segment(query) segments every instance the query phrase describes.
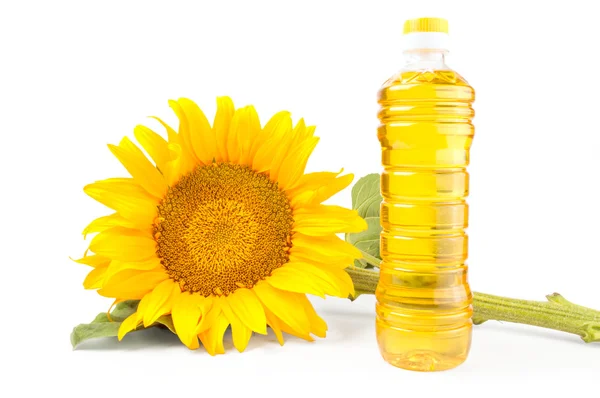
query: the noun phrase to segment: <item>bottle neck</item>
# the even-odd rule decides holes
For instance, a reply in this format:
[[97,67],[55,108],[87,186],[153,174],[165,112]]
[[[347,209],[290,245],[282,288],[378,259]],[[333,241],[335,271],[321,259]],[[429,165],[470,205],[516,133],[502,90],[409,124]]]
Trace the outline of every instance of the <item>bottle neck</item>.
[[404,63],[403,70],[414,70],[427,69],[438,70],[449,69],[445,62],[445,57],[449,52],[445,50],[417,49],[412,49],[403,51]]

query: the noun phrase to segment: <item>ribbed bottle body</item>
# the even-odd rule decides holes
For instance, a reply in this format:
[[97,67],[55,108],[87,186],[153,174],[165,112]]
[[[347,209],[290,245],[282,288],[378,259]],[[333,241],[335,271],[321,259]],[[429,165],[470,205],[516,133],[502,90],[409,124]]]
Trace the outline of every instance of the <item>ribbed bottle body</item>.
[[470,347],[472,323],[472,297],[467,278],[468,237],[465,231],[468,224],[468,207],[466,201],[469,189],[469,176],[466,169],[469,162],[469,151],[474,133],[472,122],[474,91],[460,75],[450,70],[424,70],[403,72],[392,78],[381,88],[378,99],[380,104],[378,137],[381,143],[383,172],[381,178],[382,205],[381,210],[381,250],[382,262],[380,279],[376,293],[377,301],[377,337],[382,354],[387,361],[402,368],[425,371],[449,369],[456,366],[466,359]]

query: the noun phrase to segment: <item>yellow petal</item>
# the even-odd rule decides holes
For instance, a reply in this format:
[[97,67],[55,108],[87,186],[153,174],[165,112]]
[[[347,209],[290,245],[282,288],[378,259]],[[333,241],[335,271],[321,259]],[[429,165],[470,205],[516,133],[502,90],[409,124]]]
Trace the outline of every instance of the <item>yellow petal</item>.
[[296,187],[292,189],[288,190],[288,194],[293,195],[307,191],[313,191],[325,186],[329,185],[333,180],[343,172],[343,168],[340,172],[316,172],[304,174],[300,179]]
[[227,150],[228,134],[232,117],[233,117],[235,110],[233,102],[230,97],[217,97],[217,111],[214,120],[213,128],[216,140],[217,152],[215,159],[218,162],[225,162],[229,160]]
[[93,238],[90,244],[90,250],[97,254],[117,260],[126,261],[143,261],[155,256],[156,248],[156,243],[154,239],[142,231],[120,227],[114,227],[100,233]]
[[224,354],[223,340],[223,336],[226,330],[229,325],[229,322],[225,316],[221,313],[216,319],[212,327],[201,333],[198,336],[202,342],[203,345],[209,354],[213,356],[217,354]]
[[193,148],[190,130],[190,124],[184,111],[178,101],[172,100],[168,100],[169,105],[176,115],[179,121],[178,138],[177,144],[181,145],[183,152],[188,156],[192,157],[196,162],[197,160]]
[[313,138],[311,133],[314,133],[314,126],[309,130],[306,126],[305,122],[303,118],[301,118],[296,125],[293,130],[293,134],[294,138],[291,145],[293,147],[297,147],[301,143],[309,138]]
[[328,295],[346,298],[353,292],[353,284],[351,279],[344,270],[338,268],[325,265],[317,265],[306,262],[288,262],[283,268],[287,268],[294,269],[302,273],[304,277],[319,283],[324,293]]
[[200,334],[210,328],[215,323],[217,318],[221,315],[221,310],[219,306],[215,304],[215,298],[212,296],[208,296],[202,303],[202,316],[200,322],[197,327],[196,334]]
[[136,322],[139,324],[143,321],[143,317],[149,301],[149,294],[145,294],[141,299],[138,305],[136,313],[137,314],[136,318]]
[[178,180],[181,174],[186,174],[194,168],[197,164],[196,160],[192,157],[191,150],[186,149],[182,138],[176,131],[159,118],[154,116],[150,116],[159,122],[166,129],[168,136],[168,150],[170,162],[168,161],[163,172],[168,185],[171,186]]
[[204,164],[209,164],[213,162],[217,153],[216,139],[213,131],[206,117],[200,108],[192,101],[186,98],[179,98],[178,102],[185,115],[188,125],[192,148],[198,160]]
[[155,116],[151,116],[149,117],[157,121],[164,127],[167,132],[168,140],[169,143],[178,143],[178,135],[176,131],[161,119]]
[[179,285],[171,279],[166,279],[155,287],[149,295],[147,306],[144,313],[143,320],[144,327],[148,327],[154,323],[160,316],[170,313],[173,302],[173,298],[175,298],[179,295],[180,291]]
[[[305,262],[288,262],[283,268],[289,268],[297,271],[301,274],[297,278],[303,277],[315,283],[318,283],[323,292],[328,295],[346,298],[354,292],[351,278],[347,274],[344,270],[335,267],[331,267],[324,265],[316,265]],[[285,290],[301,292],[293,289],[297,289],[294,284],[288,282],[288,288]]]
[[278,181],[283,190],[293,187],[298,181],[304,172],[309,158],[320,139],[317,137],[311,137],[298,145],[292,153],[286,158],[282,162],[279,174]]
[[108,268],[108,265],[104,266],[99,266],[90,271],[84,280],[83,285],[85,289],[96,289],[101,288]]
[[199,162],[194,152],[192,143],[189,122],[181,106],[177,101],[169,100],[169,105],[178,117],[179,121],[179,132],[177,135],[177,142],[172,143],[181,146],[181,166],[180,166],[182,174],[185,174],[193,169]]
[[152,271],[156,272],[164,270],[159,258],[157,257],[153,257],[147,260],[134,262],[132,261],[123,261],[113,260],[109,266],[106,274],[106,278],[109,278],[113,275],[119,272],[126,270],[135,270]]
[[90,223],[83,231],[84,238],[86,238],[88,234],[101,232],[107,229],[117,226],[128,228],[135,228],[136,224],[133,222],[128,220],[116,212],[112,214],[107,216],[97,218]]
[[118,335],[118,341],[122,340],[125,335],[131,331],[135,330],[139,324],[137,320],[137,313],[133,313],[133,314],[127,317],[122,323],[119,328]]
[[315,198],[313,200],[312,204],[319,204],[324,201],[328,199],[337,193],[343,190],[349,186],[352,182],[354,178],[354,174],[348,174],[336,178],[328,184],[317,189]]
[[300,259],[307,262],[328,264],[344,268],[352,264],[354,260],[362,257],[361,252],[355,247],[349,243],[344,241],[334,234],[323,236],[308,236],[297,232],[292,239],[292,247],[290,251],[290,259]]
[[284,322],[278,317],[266,308],[265,307],[265,312],[267,317],[268,323],[275,333],[280,345],[283,345],[284,343],[282,332],[298,337],[307,341],[314,341],[309,332],[305,332],[296,330],[292,328]]
[[288,192],[288,196],[290,199],[290,204],[292,209],[296,209],[304,207],[308,207],[313,205],[313,202],[316,196],[316,191],[305,191],[296,193],[292,195]]
[[289,262],[300,263],[309,263],[318,266],[325,266],[339,269],[343,269],[342,270],[354,265],[354,260],[362,257],[355,258],[347,257],[341,259],[337,258],[330,260],[326,258],[320,257],[314,253],[307,250],[301,249],[297,248],[299,249],[295,249],[294,253],[289,255]]
[[127,220],[132,222],[141,227],[150,227],[156,217],[158,200],[146,192],[141,186],[137,184],[131,179],[107,179],[90,184],[84,187],[84,192],[97,201],[116,211]]
[[240,320],[243,323],[252,330],[261,334],[266,334],[266,319],[263,307],[256,295],[251,290],[244,288],[239,288],[232,294],[231,294],[226,298],[233,312]]
[[186,169],[187,170],[192,168],[188,165],[186,165],[184,161],[182,149],[179,144],[171,144],[171,142],[168,146],[170,160],[166,163],[164,173],[168,186],[172,186],[177,183],[182,174],[187,173]]
[[328,273],[330,278],[335,280],[337,285],[340,286],[340,292],[338,297],[346,298],[350,296],[354,296],[355,292],[353,282],[348,274],[345,269],[333,266],[323,265],[315,265],[315,267],[319,269],[324,270]]
[[248,106],[244,108],[236,126],[232,120],[232,127],[237,128],[237,133],[240,152],[240,158],[239,163],[245,165],[252,165],[253,158],[259,145],[264,141],[258,115],[254,107],[252,106]]
[[257,132],[253,126],[252,118],[252,114],[256,115],[256,113],[252,107],[247,106],[236,110],[231,121],[227,138],[227,150],[229,161],[233,163],[242,164],[248,164],[248,158],[251,147],[252,141]]
[[323,236],[331,234],[344,232],[349,233],[360,232],[367,229],[367,224],[358,214],[355,210],[350,210],[339,206],[327,205],[321,205],[313,207],[297,209],[294,213],[294,225],[293,230],[310,236]]
[[196,330],[201,317],[203,308],[202,304],[206,298],[197,294],[191,294],[188,292],[182,292],[177,301],[173,304],[172,315],[173,321],[177,334],[184,345],[185,345],[190,349],[197,349],[199,346],[198,338]]
[[279,176],[282,165],[284,161],[289,155],[291,153],[292,145],[295,137],[291,131],[287,131],[281,138],[277,139],[277,142],[272,150],[270,154],[271,160],[269,168],[269,172],[271,180],[275,181],[279,181]]
[[265,308],[266,321],[268,325],[274,332],[279,343],[283,346],[284,344],[284,340],[282,332],[281,322],[280,319],[275,316],[272,312]]
[[98,267],[102,267],[107,266],[109,265],[111,261],[109,258],[98,255],[86,255],[80,259],[72,260],[80,264],[82,264],[90,266],[95,268]]
[[[265,126],[262,133],[264,137],[265,141],[257,150],[253,159],[252,168],[258,172],[265,172],[270,170],[275,154],[279,149],[284,136],[289,135],[292,130],[292,122],[289,112],[283,111],[273,116]],[[272,180],[275,180],[272,175]]]
[[183,140],[176,131],[159,118],[154,116],[150,117],[161,123],[168,133],[168,152],[169,160],[166,164],[163,172],[166,181],[169,186],[174,185],[182,174],[185,174],[192,170],[196,165],[196,160],[192,158],[190,151],[184,148]]
[[328,329],[326,322],[320,317],[319,317],[311,303],[304,295],[300,299],[304,307],[306,313],[310,321],[311,327],[311,333],[319,337],[324,338],[326,337],[326,333]]
[[247,346],[251,337],[252,333],[249,327],[242,323],[239,319],[233,312],[230,306],[228,301],[228,297],[220,297],[221,302],[220,304],[224,315],[226,316],[229,321],[231,325],[232,331],[232,337],[234,346],[239,352],[243,352]]
[[257,130],[257,132],[252,143],[250,151],[249,164],[253,165],[255,161],[258,152],[266,143],[271,137],[271,132],[265,128],[264,129],[260,127],[260,122],[257,114],[256,119],[255,127]]
[[361,254],[359,249],[337,236],[333,234],[322,236],[310,236],[299,233],[293,235],[293,246],[291,251],[294,252],[294,249],[305,249],[314,253],[316,258],[328,261],[339,258],[348,258],[353,259],[360,258]]
[[336,178],[340,173],[324,172],[318,172],[302,175],[293,189],[287,191],[291,199],[291,205],[295,208],[317,205],[344,189],[353,181],[353,174],[349,174]]
[[288,262],[288,264],[273,271],[271,275],[265,279],[270,285],[278,289],[292,292],[312,294],[324,298],[327,291],[332,291],[330,287],[322,281],[310,274],[294,268],[290,267]]
[[269,309],[276,316],[293,329],[303,334],[308,334],[310,330],[309,320],[306,316],[298,299],[299,294],[280,290],[273,287],[265,281],[260,281],[252,288],[265,307]]
[[232,325],[232,337],[234,346],[239,352],[243,352],[246,349],[252,335],[252,330],[239,321]]
[[[279,182],[282,177],[282,172],[286,174],[284,177],[284,184],[287,183],[289,189],[291,186],[289,182],[290,178],[290,172],[294,173],[295,171],[290,171],[290,162],[302,163],[299,166],[303,171],[306,163],[302,158],[308,157],[314,148],[309,148],[308,153],[298,154],[301,151],[306,151],[302,147],[304,146],[299,137],[305,137],[305,126],[302,118],[294,128],[283,135],[272,152],[273,154],[269,172],[272,180]],[[318,138],[311,138],[310,143],[314,142],[314,146],[318,142]],[[293,160],[288,161],[289,157],[294,157]]]
[[167,189],[166,183],[162,175],[159,171],[145,156],[141,150],[126,137],[124,137],[118,146],[109,145],[109,148],[113,154],[123,165],[135,180],[149,193],[159,199],[163,197]]
[[[101,296],[108,297],[134,299],[141,299],[154,289],[161,282],[169,278],[168,274],[163,271],[157,271],[153,272],[133,270],[124,270],[114,275],[105,281],[102,287],[98,292]],[[141,312],[141,302],[137,310]]]
[[158,169],[163,172],[166,164],[170,159],[169,156],[168,144],[166,140],[161,136],[147,127],[142,125],[139,125],[134,128],[134,135],[136,139],[154,161]]

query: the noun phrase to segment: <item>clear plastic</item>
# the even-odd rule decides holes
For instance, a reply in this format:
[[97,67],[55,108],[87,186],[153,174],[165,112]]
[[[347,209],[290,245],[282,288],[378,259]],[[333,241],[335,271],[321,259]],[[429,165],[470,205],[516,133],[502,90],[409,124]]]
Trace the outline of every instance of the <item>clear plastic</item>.
[[384,359],[395,366],[418,371],[437,371],[455,367],[467,358],[471,341],[472,296],[467,279],[468,238],[465,230],[468,224],[468,207],[465,200],[469,189],[469,176],[466,170],[474,129],[472,124],[474,91],[464,79],[445,64],[445,52],[434,50],[413,50],[404,54],[406,63],[400,72],[388,80],[379,91],[378,99],[380,106],[378,136],[382,149],[382,166],[381,189],[383,200],[381,211],[381,243],[382,267],[377,291],[376,326],[378,343]]

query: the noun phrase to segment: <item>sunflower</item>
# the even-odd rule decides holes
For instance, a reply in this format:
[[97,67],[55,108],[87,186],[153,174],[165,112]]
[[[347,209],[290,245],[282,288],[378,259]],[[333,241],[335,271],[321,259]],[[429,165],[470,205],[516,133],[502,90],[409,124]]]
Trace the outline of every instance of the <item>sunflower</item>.
[[174,328],[182,343],[193,350],[202,344],[211,355],[223,353],[223,334],[230,325],[234,346],[241,352],[246,348],[252,333],[267,334],[267,324],[283,345],[283,332],[308,340],[326,335],[327,325],[316,313],[306,295],[347,297],[353,293],[353,283],[344,269],[361,255],[358,250],[338,237],[338,233],[363,231],[367,225],[355,211],[321,203],[349,185],[354,176],[331,172],[304,173],[307,162],[318,141],[313,126],[306,126],[302,119],[294,127],[289,112],[278,112],[262,128],[253,106],[235,109],[230,97],[217,98],[217,110],[212,128],[202,111],[193,101],[183,98],[168,103],[179,120],[178,132],[155,116],[167,132],[167,139],[144,126],[134,128],[134,136],[148,156],[126,136],[117,146],[109,145],[110,150],[132,177],[107,179],[85,186],[85,193],[116,212],[93,221],[84,229],[84,235],[95,234],[84,257],[77,261],[93,268],[84,281],[84,288],[97,290],[101,296],[113,298],[115,303],[127,300],[140,300],[137,311],[124,320],[119,330],[119,339],[142,325],[150,326],[162,315],[171,315]]

